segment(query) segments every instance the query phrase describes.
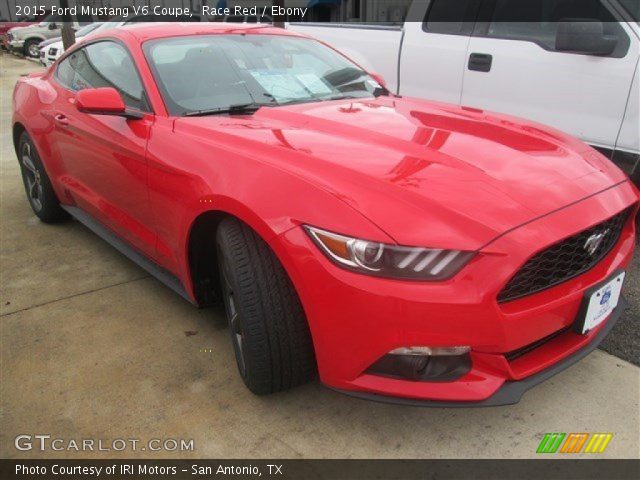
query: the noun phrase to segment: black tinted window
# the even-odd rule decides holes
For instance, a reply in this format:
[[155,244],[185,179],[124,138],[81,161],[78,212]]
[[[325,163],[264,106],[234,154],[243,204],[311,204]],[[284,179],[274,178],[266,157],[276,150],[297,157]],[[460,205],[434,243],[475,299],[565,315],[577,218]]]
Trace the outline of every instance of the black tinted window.
[[640,21],[640,0],[620,0],[623,6],[631,15],[636,22]]
[[488,26],[487,35],[493,37],[533,41],[551,50],[555,50],[556,44],[556,38],[559,22],[570,20],[597,20],[603,22],[604,34],[617,37],[619,41],[618,51],[628,46],[629,39],[613,15],[600,0],[528,0],[524,2],[520,0],[497,0],[495,9]]
[[428,10],[425,25],[427,30],[434,33],[451,34],[462,34],[466,35],[471,33],[475,21],[479,6],[480,0],[434,0]]
[[132,61],[127,51],[119,44],[112,42],[105,41],[92,44],[75,52],[60,63],[57,69],[57,76],[60,82],[67,87],[74,90],[81,90],[87,88],[114,87],[118,90],[127,106],[138,109],[142,109],[142,94],[143,88]]

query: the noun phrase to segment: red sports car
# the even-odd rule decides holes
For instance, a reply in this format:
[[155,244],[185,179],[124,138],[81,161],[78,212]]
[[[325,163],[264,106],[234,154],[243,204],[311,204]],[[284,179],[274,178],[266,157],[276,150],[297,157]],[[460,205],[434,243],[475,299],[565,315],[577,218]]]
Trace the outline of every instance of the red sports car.
[[619,169],[590,147],[558,131],[528,121],[478,110],[393,95],[382,80],[319,41],[264,25],[206,24],[155,24],[110,30],[72,48],[48,71],[21,78],[14,91],[13,136],[29,202],[39,219],[50,223],[72,215],[198,307],[225,303],[239,373],[249,389],[258,395],[282,390],[319,376],[326,386],[355,396],[411,404],[465,406],[515,403],[529,388],[579,360],[597,346],[626,307],[620,293],[635,244],[634,221],[639,193]]

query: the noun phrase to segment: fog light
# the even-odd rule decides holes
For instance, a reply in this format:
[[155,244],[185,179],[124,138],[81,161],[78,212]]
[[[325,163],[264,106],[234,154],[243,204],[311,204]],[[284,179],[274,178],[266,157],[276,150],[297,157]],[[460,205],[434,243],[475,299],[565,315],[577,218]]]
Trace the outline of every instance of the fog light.
[[412,346],[410,347],[403,347],[392,350],[389,353],[393,355],[410,355],[433,356],[462,355],[467,353],[471,350],[469,346],[438,347],[416,346]]
[[466,346],[440,347],[412,346],[394,349],[374,363],[366,372],[371,374],[420,381],[443,382],[456,380],[471,370],[470,347]]

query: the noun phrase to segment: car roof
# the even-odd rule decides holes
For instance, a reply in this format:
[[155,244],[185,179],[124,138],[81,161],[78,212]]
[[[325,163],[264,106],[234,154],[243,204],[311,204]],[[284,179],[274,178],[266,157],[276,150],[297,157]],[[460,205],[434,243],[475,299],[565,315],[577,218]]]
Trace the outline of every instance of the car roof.
[[156,22],[154,23],[127,24],[126,27],[119,27],[101,32],[93,38],[100,36],[126,35],[126,33],[134,36],[141,43],[150,40],[169,37],[199,35],[232,34],[266,34],[301,37],[305,36],[292,31],[274,27],[268,24],[248,24],[213,22],[170,22],[164,23]]

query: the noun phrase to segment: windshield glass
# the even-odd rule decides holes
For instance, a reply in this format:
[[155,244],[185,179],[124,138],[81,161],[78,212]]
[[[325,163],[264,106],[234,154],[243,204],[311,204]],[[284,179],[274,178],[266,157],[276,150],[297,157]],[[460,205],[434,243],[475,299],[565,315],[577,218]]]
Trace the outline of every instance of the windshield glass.
[[636,22],[640,22],[640,0],[620,0],[621,3],[633,18]]
[[287,36],[250,34],[246,35],[203,35],[160,39],[147,42],[143,47],[167,106],[172,115],[181,115],[200,111],[221,110],[240,105],[276,105],[344,98],[370,98],[380,89],[380,85],[366,73],[344,57],[314,40]]
[[56,14],[49,14],[37,25],[40,27],[45,27],[49,25],[51,23],[62,22],[63,18],[62,19],[62,15]]

